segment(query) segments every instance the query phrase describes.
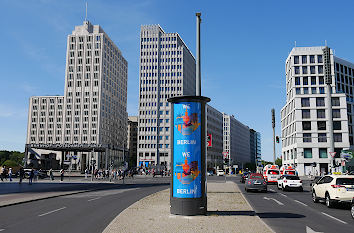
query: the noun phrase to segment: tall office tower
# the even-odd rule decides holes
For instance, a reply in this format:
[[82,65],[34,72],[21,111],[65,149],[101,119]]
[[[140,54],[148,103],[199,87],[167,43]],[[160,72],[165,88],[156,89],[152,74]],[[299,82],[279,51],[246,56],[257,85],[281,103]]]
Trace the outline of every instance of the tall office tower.
[[129,116],[128,118],[128,122],[127,141],[127,147],[129,151],[128,159],[127,160],[129,164],[130,167],[135,167],[137,163],[137,143],[138,123],[138,117],[136,116]]
[[283,164],[288,165],[294,165],[297,169],[299,175],[317,175],[329,172],[331,159],[330,148],[329,114],[332,114],[333,126],[334,151],[336,154],[335,162],[340,162],[340,154],[343,149],[348,149],[353,147],[353,92],[354,64],[348,62],[333,55],[333,51],[330,49],[331,85],[331,93],[332,113],[328,112],[326,85],[324,74],[324,47],[294,47],[286,60],[286,105],[281,109],[282,151]]
[[207,134],[210,138],[211,142],[210,141],[210,146],[207,146],[207,167],[208,169],[220,167],[221,169],[223,162],[223,154],[222,156],[223,148],[223,115],[221,112],[209,105],[207,105]]
[[261,165],[261,134],[252,129],[250,129],[250,155],[251,163],[255,163],[257,166]]
[[[88,21],[84,21],[83,25],[77,26],[67,40],[67,57],[66,64],[64,104],[65,117],[64,121],[65,127],[65,131],[63,131],[63,139],[64,143],[80,144],[98,144],[107,145],[108,149],[104,157],[100,152],[96,155],[98,167],[105,167],[109,163],[116,163],[123,160],[123,153],[111,148],[126,148],[127,126],[128,119],[126,107],[127,103],[127,62],[118,48],[99,25],[93,25]],[[84,152],[80,161],[88,163],[89,159]]]
[[250,132],[249,127],[244,125],[240,122],[232,115],[228,115],[223,112],[223,151],[227,153],[230,160],[231,158],[230,165],[234,165],[238,164],[239,168],[243,168],[243,164],[251,162],[250,155]]
[[138,154],[138,166],[145,166],[161,164],[166,165],[169,169],[171,165],[171,151],[170,147],[171,143],[170,130],[171,109],[170,104],[166,101],[169,97],[185,95],[195,95],[195,59],[190,51],[179,35],[178,33],[165,33],[159,25],[149,25],[145,26],[141,26],[140,38],[140,79],[139,86],[140,90],[139,107]]

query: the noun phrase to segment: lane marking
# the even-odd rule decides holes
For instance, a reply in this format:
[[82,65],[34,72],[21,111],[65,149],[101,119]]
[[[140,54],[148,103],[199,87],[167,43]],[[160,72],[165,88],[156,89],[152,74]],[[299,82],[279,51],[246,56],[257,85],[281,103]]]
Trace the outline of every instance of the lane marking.
[[323,212],[320,212],[325,215],[326,215],[326,216],[338,221],[344,224],[349,224],[346,222],[341,220],[330,215]]
[[88,200],[89,202],[92,201],[96,200],[101,198],[102,197],[98,197]]
[[273,198],[263,197],[265,200],[272,200],[278,204],[281,205],[285,205],[283,203]]
[[307,225],[306,227],[306,233],[322,233],[324,232],[319,232],[315,231],[309,227]]
[[294,199],[294,201],[304,206],[308,206],[308,205],[300,201]]
[[6,230],[4,229],[0,229],[0,232]]
[[281,195],[285,197],[286,197],[288,196],[282,193],[278,193]]
[[52,213],[53,213],[61,210],[66,208],[67,207],[64,207],[51,211],[48,212],[37,216],[41,217]]

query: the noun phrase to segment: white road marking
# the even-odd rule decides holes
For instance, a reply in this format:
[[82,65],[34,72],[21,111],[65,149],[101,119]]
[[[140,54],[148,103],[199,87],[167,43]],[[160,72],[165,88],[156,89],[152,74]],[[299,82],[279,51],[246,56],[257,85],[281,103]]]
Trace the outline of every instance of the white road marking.
[[6,230],[4,229],[0,229],[0,232]]
[[87,201],[93,201],[101,198],[102,197],[98,197],[94,198]]
[[51,211],[48,212],[37,216],[41,217],[52,213],[53,213],[61,210],[66,208],[67,207],[64,207]]
[[285,205],[283,203],[273,198],[263,197],[265,200],[272,200],[278,204],[281,205]]
[[285,197],[286,197],[288,196],[282,193],[278,193],[281,195]]
[[310,227],[306,226],[306,233],[324,233],[322,232],[318,232],[311,229]]
[[349,224],[346,222],[341,220],[330,215],[323,212],[320,212],[325,215],[326,215],[326,216],[338,221],[344,224]]
[[296,202],[304,206],[308,206],[308,205],[300,201],[296,200],[293,200]]

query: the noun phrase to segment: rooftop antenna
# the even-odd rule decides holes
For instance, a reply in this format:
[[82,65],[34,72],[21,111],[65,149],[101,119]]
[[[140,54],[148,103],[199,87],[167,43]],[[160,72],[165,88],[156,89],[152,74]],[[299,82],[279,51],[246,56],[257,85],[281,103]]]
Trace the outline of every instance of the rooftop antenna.
[[296,48],[296,41],[294,43]]
[[85,16],[85,21],[87,21],[87,13],[88,3],[86,1],[86,5]]
[[325,40],[325,47],[327,47],[327,40]]

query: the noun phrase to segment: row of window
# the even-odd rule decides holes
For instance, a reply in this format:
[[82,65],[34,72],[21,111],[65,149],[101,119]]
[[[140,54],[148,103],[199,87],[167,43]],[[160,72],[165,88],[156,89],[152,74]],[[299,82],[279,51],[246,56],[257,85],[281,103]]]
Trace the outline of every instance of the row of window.
[[[308,63],[308,56],[309,58],[309,62],[312,64],[316,62],[315,57],[315,55],[302,55],[301,58],[301,64],[306,64]],[[300,63],[300,56],[294,56],[294,64],[300,64],[299,61]],[[323,63],[323,59],[322,55],[317,55],[317,63]]]
[[[301,69],[301,74],[316,74],[316,70],[316,66],[310,66],[310,67],[309,71],[307,66],[295,66],[294,69],[294,73],[296,74],[300,74],[300,67]],[[317,66],[318,71],[317,73],[319,74],[323,74],[323,65],[318,65],[320,66]]]
[[[325,105],[325,98],[323,97],[316,97],[316,107],[326,106]],[[301,106],[304,107],[310,107],[310,98],[301,98]],[[340,106],[340,101],[339,97],[332,97],[332,106]]]
[[[310,77],[304,76],[306,77],[295,77],[295,84],[296,86],[301,85],[301,78],[302,80],[302,85],[309,85],[309,80],[312,86],[313,85],[317,85],[317,77],[315,76]],[[318,79],[318,83],[319,85],[323,85],[324,83],[324,78],[323,76],[319,76]]]
[[[303,136],[303,142],[306,143],[311,143],[313,141],[313,135],[317,135],[319,137],[314,136],[314,138],[317,138],[317,140],[319,143],[322,142],[327,142],[327,134],[325,133],[312,134],[310,133],[304,133]],[[342,142],[342,134],[340,133],[334,133],[333,136],[334,142]]]
[[[316,111],[317,115],[317,118],[326,118],[326,110],[324,109],[318,109],[316,110],[312,110],[312,111]],[[310,109],[303,109],[302,112],[302,119],[307,119],[311,118],[311,111]],[[335,118],[339,118],[341,117],[340,110],[341,109],[332,109],[332,117]]]
[[[326,121],[317,121],[317,130],[326,130]],[[302,129],[305,130],[311,130],[311,121],[302,121]],[[342,126],[341,128],[341,121],[333,121],[333,130],[341,130]]]

